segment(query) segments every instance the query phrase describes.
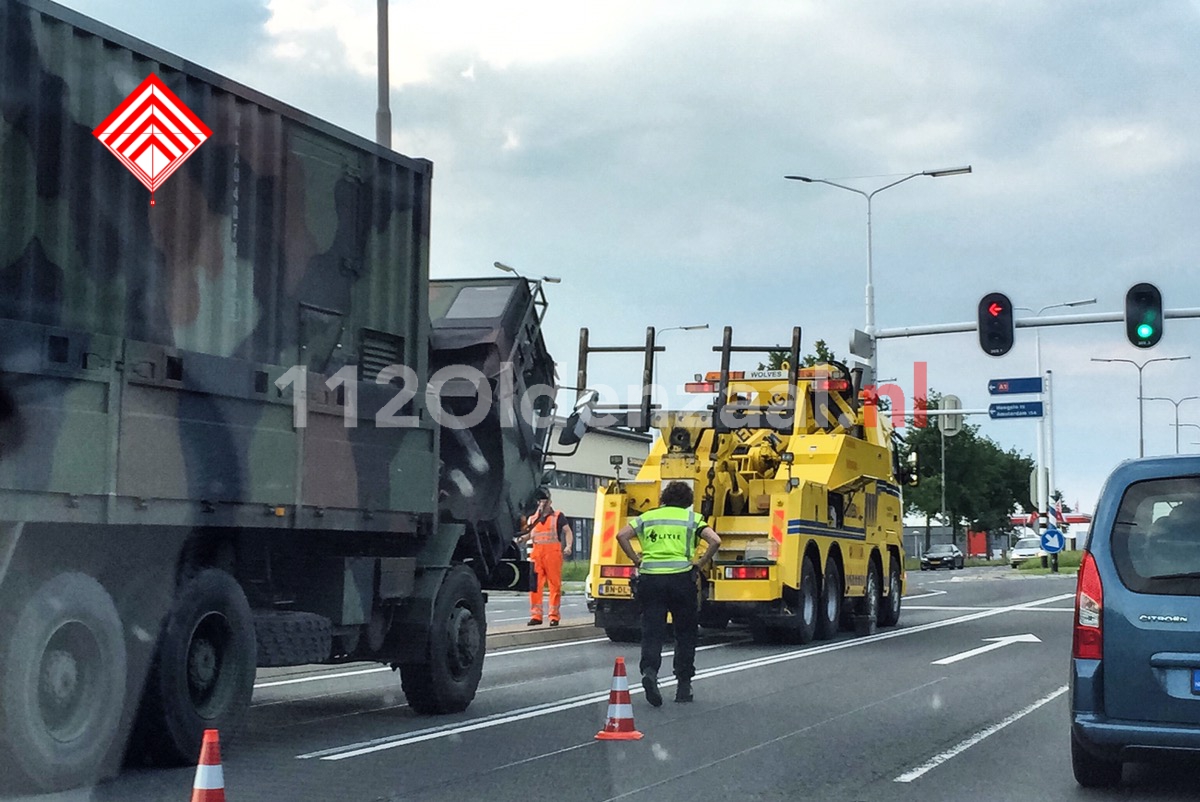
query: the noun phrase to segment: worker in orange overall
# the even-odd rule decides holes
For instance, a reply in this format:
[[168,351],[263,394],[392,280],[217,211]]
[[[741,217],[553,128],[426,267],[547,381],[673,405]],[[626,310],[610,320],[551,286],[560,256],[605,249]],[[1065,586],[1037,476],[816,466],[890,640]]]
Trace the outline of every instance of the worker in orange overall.
[[549,584],[550,608],[549,615],[550,627],[559,626],[561,617],[562,572],[564,557],[573,553],[573,532],[560,511],[553,510],[549,490],[541,487],[537,492],[538,505],[535,513],[528,521],[529,529],[518,541],[532,543],[530,558],[536,573],[536,588],[530,593],[531,615],[528,626],[537,626],[543,624],[543,588]]

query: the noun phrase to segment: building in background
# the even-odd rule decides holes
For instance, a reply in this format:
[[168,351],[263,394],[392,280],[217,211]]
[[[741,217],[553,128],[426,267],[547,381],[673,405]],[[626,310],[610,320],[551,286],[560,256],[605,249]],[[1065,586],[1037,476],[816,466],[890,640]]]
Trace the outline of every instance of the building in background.
[[[575,535],[573,559],[585,560],[590,558],[597,489],[617,475],[609,457],[619,455],[624,459],[619,473],[622,479],[633,479],[647,457],[653,439],[650,434],[618,429],[591,430],[583,437],[575,454],[568,457],[552,457],[558,466],[549,484],[554,508],[566,516]],[[554,451],[563,450],[557,443],[558,431],[565,421],[557,418],[551,442]]]

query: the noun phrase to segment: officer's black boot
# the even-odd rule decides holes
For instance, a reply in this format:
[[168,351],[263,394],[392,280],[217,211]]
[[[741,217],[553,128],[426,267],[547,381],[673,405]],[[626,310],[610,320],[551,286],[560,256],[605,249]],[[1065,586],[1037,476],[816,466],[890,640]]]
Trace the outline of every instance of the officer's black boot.
[[675,702],[680,703],[684,703],[693,701],[692,687],[690,679],[679,679],[676,692]]
[[642,683],[647,701],[654,707],[660,707],[663,703],[663,699],[658,686],[657,672],[652,669],[649,669],[643,672],[642,679]]

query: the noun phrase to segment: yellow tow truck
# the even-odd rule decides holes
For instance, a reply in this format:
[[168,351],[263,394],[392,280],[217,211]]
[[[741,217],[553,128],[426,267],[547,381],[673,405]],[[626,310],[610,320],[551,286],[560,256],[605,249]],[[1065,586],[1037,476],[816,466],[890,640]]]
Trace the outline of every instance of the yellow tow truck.
[[[687,392],[712,396],[713,402],[701,409],[670,411],[653,406],[647,386],[638,407],[597,408],[610,425],[661,433],[634,480],[618,476],[597,492],[589,583],[596,622],[614,642],[640,639],[639,609],[635,593],[636,570],[616,544],[615,535],[629,518],[658,506],[660,489],[673,479],[692,484],[696,509],[720,535],[723,543],[701,589],[701,624],[720,629],[733,622],[747,625],[754,640],[801,643],[833,637],[840,629],[867,634],[898,623],[905,584],[901,486],[916,483],[916,463],[900,462],[893,426],[861,383],[863,373],[836,362],[802,368],[798,366],[800,330],[794,328],[789,358],[781,370],[730,371],[732,353],[770,351],[773,347],[733,346],[731,328],[725,328],[720,368],[687,385]],[[588,354],[599,351],[645,351],[644,378],[653,375],[654,329],[647,329],[646,347],[592,347],[586,329],[581,331],[579,386],[586,387]]]

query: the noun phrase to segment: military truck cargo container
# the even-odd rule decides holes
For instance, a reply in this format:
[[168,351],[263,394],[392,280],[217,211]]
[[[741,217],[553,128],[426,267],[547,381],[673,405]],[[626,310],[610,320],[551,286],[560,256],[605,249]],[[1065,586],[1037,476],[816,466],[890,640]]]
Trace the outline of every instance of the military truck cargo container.
[[[431,163],[392,152],[45,0],[4,0],[0,5],[0,741],[0,792],[17,783],[53,789],[91,782],[127,762],[194,763],[205,727],[233,738],[248,709],[256,667],[370,659],[397,667],[410,707],[421,713],[461,711],[473,700],[483,666],[485,587],[524,588],[530,573],[511,541],[540,481],[552,392],[524,410],[517,403],[526,389],[555,379],[540,331],[545,305],[540,284],[515,278],[429,281]],[[211,137],[156,191],[154,198],[92,132],[149,74],[155,75],[213,131]]]

